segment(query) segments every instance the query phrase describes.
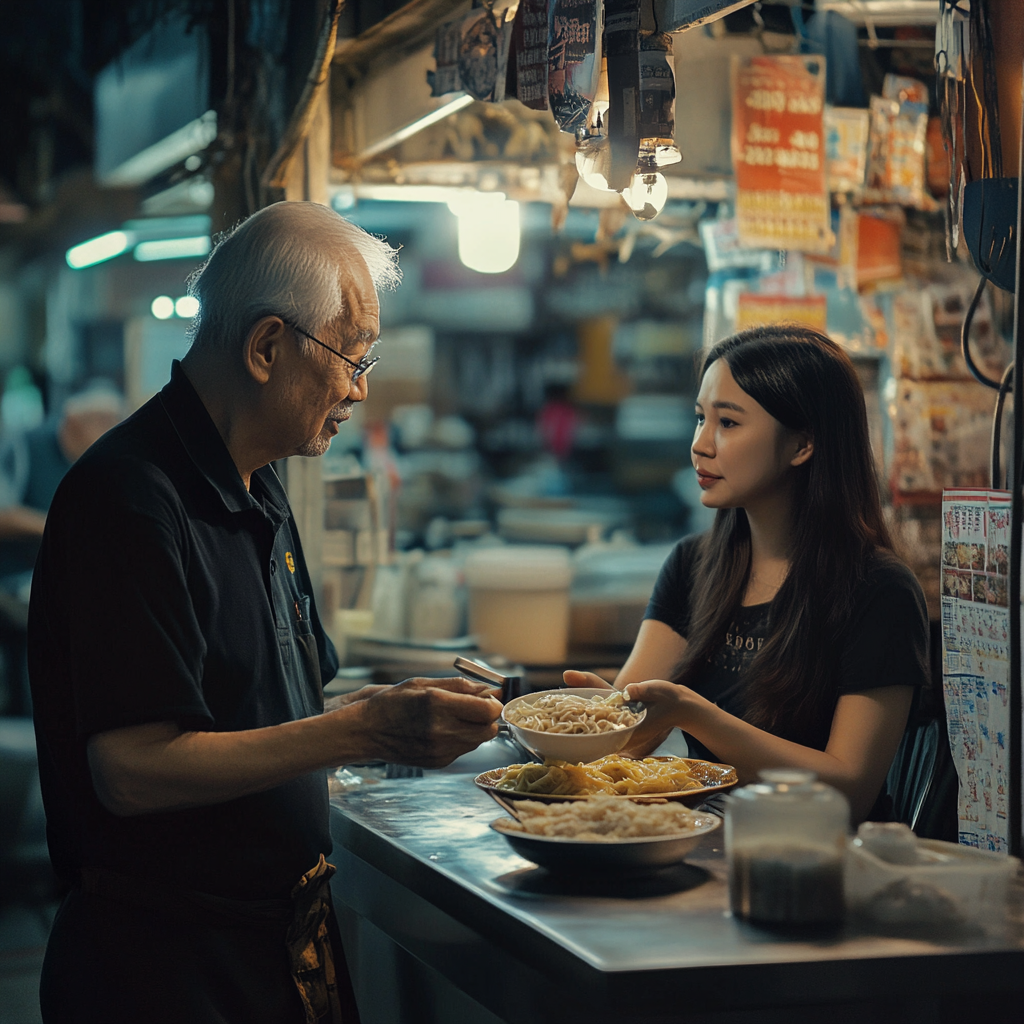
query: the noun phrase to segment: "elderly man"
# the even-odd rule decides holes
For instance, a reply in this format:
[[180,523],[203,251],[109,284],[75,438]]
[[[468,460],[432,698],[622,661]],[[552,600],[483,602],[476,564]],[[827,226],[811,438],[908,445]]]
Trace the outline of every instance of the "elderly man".
[[221,242],[190,285],[201,306],[191,348],[161,393],[87,452],[68,473],[51,506],[30,603],[29,661],[52,860],[68,891],[52,930],[40,991],[47,1022],[306,1022],[356,1019],[341,949],[330,947],[327,767],[367,759],[439,767],[494,735],[501,705],[464,679],[413,679],[393,687],[372,687],[324,709],[321,682],[334,676],[337,658],[319,623],[298,535],[272,460],[323,454],[356,402],[364,400],[379,327],[376,287],[397,282],[393,251],[322,206],[284,202],[257,213]]

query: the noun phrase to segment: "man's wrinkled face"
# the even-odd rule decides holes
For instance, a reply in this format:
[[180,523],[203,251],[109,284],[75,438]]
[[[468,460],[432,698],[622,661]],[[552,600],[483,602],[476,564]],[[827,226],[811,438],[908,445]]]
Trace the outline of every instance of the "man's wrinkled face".
[[[367,398],[368,390],[365,376],[352,380],[353,368],[342,359],[313,342],[308,342],[307,371],[297,402],[305,427],[306,439],[293,450],[295,454],[308,457],[321,456],[326,452],[341,423],[350,418],[354,404]],[[371,276],[362,258],[355,252],[347,254],[339,274],[345,307],[338,320],[326,326],[317,336],[323,342],[356,364],[367,354],[379,335],[379,304]],[[301,335],[297,335],[298,343],[306,342]]]

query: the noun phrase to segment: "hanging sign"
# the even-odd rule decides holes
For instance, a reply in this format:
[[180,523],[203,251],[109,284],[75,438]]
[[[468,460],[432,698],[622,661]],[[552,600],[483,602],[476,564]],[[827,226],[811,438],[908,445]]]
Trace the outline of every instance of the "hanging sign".
[[548,70],[548,102],[555,120],[561,130],[573,134],[578,130],[586,128],[591,105],[596,92],[600,73],[600,33],[599,28],[600,6],[597,0],[552,0],[550,12]]
[[1009,643],[1008,581],[1011,495],[1008,491],[980,490],[944,490],[942,505],[942,551],[941,580],[943,685],[950,749],[959,779],[958,815],[960,844],[1008,853],[1010,788]]
[[751,248],[789,249],[817,253],[828,252],[831,247],[830,203],[825,174],[824,103],[825,65],[822,56],[759,56],[744,58],[732,56],[732,150],[737,186],[736,213],[741,244]]
[[520,0],[513,25],[511,44],[508,62],[506,97],[518,99],[525,107],[538,110],[548,110],[548,50],[549,28],[549,0]]

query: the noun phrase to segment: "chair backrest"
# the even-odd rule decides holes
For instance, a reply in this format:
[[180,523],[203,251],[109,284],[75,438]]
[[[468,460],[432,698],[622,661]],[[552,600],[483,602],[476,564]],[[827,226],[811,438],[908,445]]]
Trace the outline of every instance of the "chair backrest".
[[893,802],[895,819],[915,829],[921,816],[922,810],[933,786],[937,770],[941,764],[939,749],[941,724],[937,718],[908,726],[895,756],[887,778],[887,787]]

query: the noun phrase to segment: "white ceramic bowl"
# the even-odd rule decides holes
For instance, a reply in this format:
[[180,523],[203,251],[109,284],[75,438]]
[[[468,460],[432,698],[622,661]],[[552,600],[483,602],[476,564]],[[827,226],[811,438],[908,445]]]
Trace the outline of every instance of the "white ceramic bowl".
[[524,728],[509,720],[508,711],[519,706],[532,704],[538,699],[549,694],[570,694],[588,698],[598,695],[610,695],[611,691],[606,689],[582,687],[541,691],[516,698],[505,705],[502,716],[517,741],[535,755],[544,759],[554,759],[577,763],[586,763],[617,752],[627,745],[633,733],[646,716],[646,711],[641,712],[637,722],[631,726],[600,733],[567,734],[546,732]]

